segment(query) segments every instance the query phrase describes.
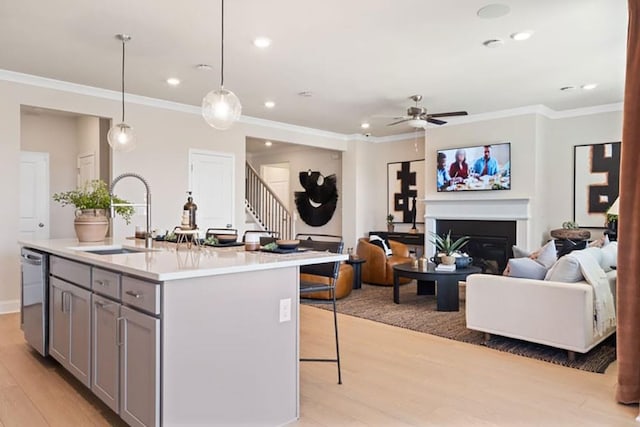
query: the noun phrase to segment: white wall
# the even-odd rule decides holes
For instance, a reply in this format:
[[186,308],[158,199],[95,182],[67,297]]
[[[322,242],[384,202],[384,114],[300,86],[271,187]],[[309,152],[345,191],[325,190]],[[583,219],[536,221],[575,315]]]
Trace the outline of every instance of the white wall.
[[[342,203],[343,193],[342,159],[341,152],[330,150],[300,146],[288,146],[287,148],[269,153],[254,154],[248,157],[249,162],[260,174],[260,167],[267,164],[288,163],[290,172],[290,192],[288,202],[295,219],[295,233],[317,233],[341,235],[343,231],[342,222]],[[298,191],[304,191],[299,180],[299,172],[310,170],[321,172],[325,176],[336,174],[338,190],[338,201],[335,213],[331,219],[326,225],[319,227],[313,227],[306,224],[300,217],[295,205],[294,193]]]
[[[622,141],[622,112],[611,112],[600,114],[553,120],[543,119],[545,136],[542,146],[544,153],[540,166],[540,176],[543,180],[541,191],[542,208],[538,220],[545,231],[561,227],[562,223],[573,219],[573,178],[574,146],[579,145]],[[594,238],[602,235],[603,229],[596,229],[591,231]]]
[[[50,190],[50,197],[55,193],[67,191],[76,188],[77,178],[77,132],[76,128],[77,118],[70,116],[56,115],[44,112],[35,114],[26,112],[21,115],[20,127],[21,137],[21,150],[26,151],[49,152]],[[50,208],[49,228],[51,238],[61,238],[75,236],[73,227],[74,211],[72,206],[63,207],[58,203],[52,201]]]
[[[149,180],[153,196],[153,212],[154,226],[163,227],[177,223],[187,187],[188,175],[187,161],[189,147],[232,153],[235,157],[236,222],[241,229],[244,222],[244,180],[245,140],[247,136],[275,140],[294,141],[301,144],[341,151],[348,147],[345,140],[327,132],[315,132],[282,126],[265,126],[261,120],[238,123],[230,130],[222,132],[213,129],[205,123],[199,113],[199,109],[175,104],[139,99],[137,104],[129,102],[127,106],[127,120],[135,129],[139,148],[130,153],[116,153],[112,160],[113,176],[130,171],[139,173]],[[0,166],[4,176],[18,178],[18,171],[21,133],[20,106],[27,105],[100,117],[113,118],[119,115],[119,102],[115,94],[80,86],[29,78],[23,79],[9,73],[2,73],[0,80]],[[16,209],[2,209],[0,213],[3,238],[0,242],[0,269],[3,273],[3,279],[0,283],[0,311],[16,304],[19,297],[19,262],[18,229],[19,217]],[[0,197],[7,206],[17,206],[19,201],[18,186],[6,178],[0,186]],[[116,190],[117,194],[135,201],[142,201],[142,193],[134,180],[122,180]],[[133,234],[134,225],[144,223],[144,217],[136,217],[134,224],[127,227],[121,219],[115,220],[114,235],[118,237]],[[346,193],[343,197],[349,198],[354,196]]]
[[[442,149],[511,141],[512,187],[510,191],[468,193],[440,193],[436,192],[435,173],[428,171],[431,163],[435,169],[435,161],[427,161],[427,199],[446,200],[467,200],[471,210],[474,200],[490,198],[495,199],[529,198],[531,219],[527,233],[531,236],[532,248],[549,239],[549,230],[561,227],[562,222],[573,219],[573,145],[620,141],[622,112],[610,112],[570,118],[550,119],[536,114],[532,114],[429,129],[426,140],[427,158],[434,160],[437,150]],[[598,237],[603,230],[593,230],[593,236]]]

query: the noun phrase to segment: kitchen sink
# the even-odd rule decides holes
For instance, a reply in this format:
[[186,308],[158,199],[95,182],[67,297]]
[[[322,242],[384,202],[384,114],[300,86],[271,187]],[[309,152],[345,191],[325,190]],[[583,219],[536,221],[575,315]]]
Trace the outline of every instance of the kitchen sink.
[[130,254],[137,253],[155,251],[152,249],[141,248],[135,247],[126,247],[118,245],[103,245],[101,246],[87,246],[69,247],[68,249],[74,250],[97,255],[107,255]]
[[99,255],[107,255],[126,254],[143,252],[145,251],[140,250],[125,248],[116,248],[114,249],[108,249],[88,250],[83,252],[85,252],[94,254]]

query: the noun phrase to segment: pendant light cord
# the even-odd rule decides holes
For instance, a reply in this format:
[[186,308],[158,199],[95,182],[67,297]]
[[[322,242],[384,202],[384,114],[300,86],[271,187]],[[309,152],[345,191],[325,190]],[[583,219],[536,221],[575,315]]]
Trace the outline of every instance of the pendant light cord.
[[221,85],[220,83],[221,89],[222,89],[224,85],[224,0],[221,0]]
[[125,85],[125,47],[126,41],[124,37],[123,36],[122,45],[122,66],[121,83],[122,115],[122,123],[125,123],[125,105],[124,101]]

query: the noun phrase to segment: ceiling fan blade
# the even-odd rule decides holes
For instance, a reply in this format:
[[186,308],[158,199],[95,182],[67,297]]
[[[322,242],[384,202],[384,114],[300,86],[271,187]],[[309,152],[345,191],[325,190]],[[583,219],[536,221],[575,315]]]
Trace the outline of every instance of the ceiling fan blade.
[[406,122],[407,122],[413,119],[410,118],[401,120],[391,123],[387,124],[387,126],[391,126]]
[[433,124],[438,125],[443,125],[447,123],[448,122],[444,121],[428,117],[427,119],[426,117],[426,121]]
[[461,116],[465,116],[469,114],[465,111],[459,111],[455,112],[437,113],[432,114],[428,114],[427,117],[431,118],[432,117],[444,117]]

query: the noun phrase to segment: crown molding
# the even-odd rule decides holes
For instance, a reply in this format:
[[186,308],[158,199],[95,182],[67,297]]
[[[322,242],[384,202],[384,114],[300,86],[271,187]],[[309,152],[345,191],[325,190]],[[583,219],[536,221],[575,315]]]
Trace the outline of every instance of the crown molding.
[[[562,119],[603,113],[623,111],[623,102],[615,103],[558,111],[540,104],[452,118],[448,119],[447,127],[482,121],[492,120],[530,114],[537,114],[550,119]],[[416,132],[410,132],[386,136],[366,136],[362,134],[346,134],[243,115],[240,119],[241,123],[294,132],[311,136],[323,137],[341,141],[363,141],[375,143],[383,143],[409,140],[416,137]],[[121,92],[68,82],[44,77],[0,69],[0,80],[100,98],[119,101]],[[190,114],[200,115],[200,107],[166,100],[131,94],[127,94],[127,102],[131,103]],[[424,130],[419,130],[417,137],[424,137]],[[439,126],[429,124],[426,128],[434,128]]]

